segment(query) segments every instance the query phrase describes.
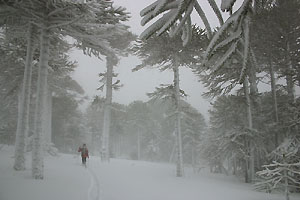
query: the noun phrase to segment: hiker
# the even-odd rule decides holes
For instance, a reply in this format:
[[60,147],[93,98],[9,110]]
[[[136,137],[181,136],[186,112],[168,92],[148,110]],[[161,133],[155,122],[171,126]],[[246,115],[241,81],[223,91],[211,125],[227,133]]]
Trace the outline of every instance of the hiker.
[[89,158],[88,149],[86,145],[87,144],[83,144],[83,146],[81,147],[79,147],[78,152],[81,152],[82,162],[83,165],[87,164],[86,163],[86,158]]

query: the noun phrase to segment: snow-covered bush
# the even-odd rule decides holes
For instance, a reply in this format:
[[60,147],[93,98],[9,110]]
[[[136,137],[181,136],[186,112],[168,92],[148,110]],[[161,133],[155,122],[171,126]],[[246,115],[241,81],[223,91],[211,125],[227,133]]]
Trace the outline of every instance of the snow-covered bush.
[[281,191],[284,190],[285,194],[287,200],[289,199],[289,192],[293,189],[300,189],[300,183],[299,179],[300,173],[300,161],[299,157],[300,149],[300,140],[288,138],[278,148],[273,151],[270,155],[273,161],[269,164],[263,166],[264,170],[257,172],[259,178],[256,184],[254,185],[256,190],[264,190],[269,193],[276,189]]

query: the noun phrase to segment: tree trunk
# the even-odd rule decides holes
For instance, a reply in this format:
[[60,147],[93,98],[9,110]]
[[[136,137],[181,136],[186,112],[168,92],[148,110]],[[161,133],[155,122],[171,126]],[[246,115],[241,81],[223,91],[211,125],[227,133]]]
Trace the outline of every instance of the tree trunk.
[[118,157],[122,157],[123,156],[122,153],[123,148],[124,144],[123,146],[124,141],[124,137],[121,133],[119,136],[118,147]]
[[[244,83],[243,85],[246,99],[247,108],[247,112],[248,126],[249,130],[252,130],[253,128],[252,110],[251,102],[249,92],[248,80],[249,79],[245,78]],[[248,179],[249,177],[249,182],[253,182],[255,177],[254,160],[255,160],[254,156],[254,146],[253,141],[248,141],[249,143],[249,148],[250,152],[249,159],[249,174]]]
[[249,160],[247,157],[245,160],[245,183],[249,183],[252,182],[248,179],[250,179],[249,176]]
[[246,150],[245,153],[246,154],[244,166],[245,168],[245,183],[249,183],[250,182],[249,179],[249,157],[248,159],[249,151],[249,141],[247,139],[246,135],[244,135],[243,140],[244,145]]
[[[288,172],[287,169],[284,169],[283,173],[284,172],[283,176],[284,174],[284,182],[285,196],[285,200],[289,200],[290,199],[289,196],[289,189],[288,178],[289,180],[288,176]],[[285,154],[283,154],[283,162],[286,167],[288,163],[287,163]]]
[[172,163],[174,158],[174,153],[176,153],[175,150],[176,152],[177,144],[177,140],[175,137],[175,145],[174,143],[172,149],[171,154],[169,160],[170,163]]
[[191,162],[194,174],[195,172],[196,174],[196,166],[197,168],[196,163],[196,155],[195,157],[196,153],[196,143],[194,139],[192,141],[191,157]]
[[137,160],[140,160],[140,149],[141,151],[140,145],[141,147],[140,143],[141,143],[140,139],[141,135],[140,137],[140,131],[138,128],[137,139]]
[[102,160],[105,161],[109,161],[109,137],[110,129],[111,113],[112,93],[112,87],[113,67],[113,58],[108,56],[107,57],[106,62],[107,67],[106,78],[106,98],[104,108],[104,121],[103,126],[102,145]]
[[287,91],[289,99],[289,101],[292,105],[295,101],[295,97],[294,84],[292,74],[293,76],[292,68],[293,70],[292,61],[290,55],[290,46],[288,42],[287,43],[287,51],[286,55],[287,63],[288,67],[287,65],[286,79],[287,87]]
[[45,113],[44,120],[44,126],[43,124],[44,132],[43,130],[45,137],[45,144],[48,145],[46,146],[51,145],[52,141],[52,132],[51,128],[52,124],[52,93],[48,86],[47,91],[47,96],[45,104],[46,105],[44,115]]
[[[292,60],[290,54],[291,50],[290,49],[290,45],[288,41],[287,43],[287,47],[286,56],[287,64],[286,81],[287,85],[288,101],[290,105],[294,107],[295,105],[296,100],[295,97],[295,87],[293,77],[293,69]],[[297,125],[293,125],[295,126],[289,127],[289,130],[287,134],[296,134],[300,131],[297,130],[299,129]],[[298,117],[296,112],[293,112],[290,120],[293,121],[297,121],[297,119]]]
[[47,129],[48,131],[48,135],[49,133],[48,137],[49,141],[48,142],[52,144],[52,102],[53,104],[52,99],[52,92],[53,91],[49,90],[48,97],[48,120],[49,120]]
[[177,153],[177,157],[176,172],[176,176],[178,177],[182,177],[184,172],[183,171],[183,164],[182,145],[181,127],[181,123],[180,104],[180,98],[179,79],[179,68],[180,67],[177,66],[173,67],[174,75],[174,87],[175,105],[176,118],[175,125],[176,137],[176,141],[177,149],[176,147]]
[[237,164],[236,153],[233,158],[233,175],[237,175]]
[[[277,126],[279,122],[278,111],[277,99],[276,88],[276,82],[274,70],[271,59],[270,61],[269,59],[270,78],[271,80],[271,89],[273,102],[274,116],[274,120]],[[277,130],[276,130],[274,134],[274,140],[275,148],[277,148],[279,144],[279,136]]]
[[287,75],[286,75],[287,91],[289,99],[290,104],[291,103],[294,103],[295,98],[294,95],[294,86],[292,77],[289,71]]
[[41,28],[41,40],[40,55],[38,75],[36,105],[35,113],[34,128],[34,136],[32,156],[32,174],[33,178],[38,179],[43,179],[43,172],[44,168],[43,163],[43,141],[44,143],[43,134],[43,122],[42,122],[44,114],[44,108],[46,107],[45,102],[46,97],[47,85],[48,68],[49,52],[49,30],[46,28]]
[[52,154],[54,149],[52,148],[54,147],[52,141],[52,92],[48,86],[47,88],[47,95],[45,105],[46,105],[44,113],[43,130],[44,140],[45,144],[44,147],[44,151],[49,153]]
[[32,68],[32,63],[34,51],[34,42],[35,38],[34,29],[33,25],[29,24],[27,43],[26,60],[24,74],[22,89],[20,98],[19,99],[17,128],[15,144],[15,151],[14,170],[25,170],[25,159],[26,143],[26,139],[28,134],[29,124],[30,102],[31,90]]
[[250,92],[250,96],[253,102],[253,106],[254,106],[260,110],[261,110],[261,105],[258,93],[257,80],[256,73],[256,69],[258,65],[254,52],[252,48],[250,48],[251,60],[251,65],[252,65],[249,70],[249,74]]

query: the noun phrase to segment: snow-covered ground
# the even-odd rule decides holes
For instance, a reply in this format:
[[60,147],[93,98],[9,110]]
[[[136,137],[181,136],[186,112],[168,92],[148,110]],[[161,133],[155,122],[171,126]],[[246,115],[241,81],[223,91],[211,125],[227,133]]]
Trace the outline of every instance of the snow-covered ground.
[[[254,191],[251,189],[251,185],[242,183],[233,177],[216,174],[210,174],[203,171],[198,174],[194,174],[188,169],[185,170],[186,175],[182,178],[175,177],[175,166],[168,164],[162,164],[139,161],[135,161],[112,159],[110,163],[102,163],[98,157],[91,157],[88,161],[87,169],[81,165],[79,156],[60,154],[59,158],[47,156],[45,159],[45,180],[34,180],[31,178],[30,163],[30,155],[28,155],[28,170],[21,172],[17,172],[12,169],[13,159],[13,148],[9,148],[5,147],[0,150],[0,200],[106,200],[197,200],[201,199],[218,200],[279,200],[284,199],[282,195],[267,194]],[[300,199],[300,196],[293,196],[291,200]]]

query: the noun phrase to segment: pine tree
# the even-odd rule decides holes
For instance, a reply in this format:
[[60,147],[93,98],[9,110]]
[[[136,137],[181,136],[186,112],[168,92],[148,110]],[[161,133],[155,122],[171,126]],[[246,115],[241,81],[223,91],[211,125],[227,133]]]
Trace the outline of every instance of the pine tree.
[[[126,117],[126,124],[128,125],[127,129],[131,129],[129,130],[136,133],[136,137],[137,155],[137,160],[141,160],[142,159],[142,155],[145,150],[142,145],[143,141],[143,139],[147,133],[147,129],[150,123],[151,125],[153,120],[150,116],[151,111],[147,103],[145,103],[141,101],[135,101],[130,104],[129,104],[127,109],[126,112],[127,116]],[[152,128],[155,129],[155,127]]]
[[198,145],[201,143],[201,138],[207,131],[205,120],[201,113],[200,113],[190,105],[187,103],[183,101],[181,101],[182,113],[182,125],[183,151],[184,159],[185,157],[184,163],[188,163],[192,164],[192,165],[194,172],[197,172],[200,168],[203,163],[200,163],[200,156],[199,154],[201,150]]
[[110,154],[109,151],[109,139],[111,120],[111,112],[112,96],[113,84],[112,80],[113,76],[113,68],[115,64],[116,66],[116,62],[115,58],[111,57],[107,57],[106,62],[107,70],[105,76],[106,91],[106,95],[104,107],[104,118],[102,136],[102,143],[101,147],[102,147],[101,153],[102,157],[101,157],[103,161],[109,161]]
[[280,189],[281,187],[284,191],[286,200],[289,200],[290,191],[292,188],[296,188],[300,186],[300,183],[298,178],[300,174],[299,149],[299,140],[290,138],[284,141],[278,148],[271,153],[272,163],[270,164],[263,165],[263,170],[256,173],[262,179],[255,184],[256,189],[261,190],[266,190],[267,192],[271,192],[275,189]]
[[[0,11],[3,17],[2,19],[1,26],[6,26],[6,32],[15,35],[16,31],[18,36],[13,37],[25,37],[21,34],[27,35],[27,48],[25,66],[22,88],[20,92],[20,96],[18,104],[18,119],[17,123],[15,156],[14,169],[17,170],[25,170],[25,159],[26,139],[28,134],[29,124],[28,126],[29,118],[29,111],[31,88],[31,83],[32,63],[34,51],[36,47],[36,35],[37,27],[33,24],[29,20],[23,19],[18,15],[18,10],[12,8],[13,6],[18,4],[18,2],[12,1],[10,2],[1,2],[2,9]],[[29,30],[25,31],[21,27],[27,24]]]
[[20,97],[21,85],[23,80],[24,72],[24,66],[26,58],[26,42],[25,38],[19,37],[11,34],[12,27],[2,30],[0,35],[0,59],[1,63],[0,67],[1,73],[0,77],[1,87],[1,114],[0,120],[2,125],[1,128],[1,138],[5,141],[10,144],[14,144],[17,124],[17,110],[20,106],[16,104],[19,104],[18,100]]
[[[299,36],[299,32],[297,28],[299,24],[298,20],[294,20],[299,16],[298,10],[299,6],[299,1],[284,1],[278,0],[271,2],[267,2],[261,5],[257,11],[257,13],[253,18],[253,27],[251,33],[251,41],[254,52],[256,52],[258,62],[262,71],[269,74],[268,79],[270,78],[271,85],[271,89],[273,96],[273,106],[274,136],[275,149],[286,135],[287,131],[279,130],[282,123],[285,119],[279,117],[280,113],[279,112],[277,96],[278,90],[281,84],[275,82],[282,77],[286,77],[287,83],[285,87],[288,94],[289,94],[290,110],[295,110],[294,86],[297,81],[297,50],[299,47],[297,40]],[[296,115],[292,114],[290,116],[290,121],[294,121]],[[288,132],[297,132],[294,127]],[[265,35],[263,39],[257,36],[261,35]]]
[[179,82],[179,67],[186,65],[188,66],[194,64],[196,60],[193,56],[198,53],[199,46],[204,46],[207,41],[203,30],[193,27],[190,34],[194,34],[196,39],[189,41],[193,44],[192,48],[182,46],[179,36],[172,38],[166,33],[165,33],[159,37],[153,37],[143,42],[142,41],[133,48],[134,53],[143,59],[143,63],[132,70],[134,71],[138,70],[149,65],[152,66],[158,65],[161,71],[169,69],[173,71],[174,76],[172,85],[168,85],[157,89],[154,93],[150,94],[150,97],[159,98],[157,99],[167,98],[171,97],[174,110],[174,116],[176,116],[175,120],[174,127],[176,135],[177,165],[176,171],[176,175],[180,177],[183,176],[183,168],[182,145],[181,120],[181,115],[182,109],[180,108],[181,94],[185,95],[183,91],[180,89]]
[[[37,179],[43,179],[42,137],[42,117],[44,114],[43,108],[45,103],[47,86],[47,81],[49,53],[49,44],[52,33],[56,32],[60,34],[75,36],[79,35],[84,38],[90,39],[94,43],[94,47],[101,49],[101,53],[107,53],[111,49],[106,41],[110,39],[108,36],[101,36],[91,35],[97,31],[108,31],[110,27],[108,24],[113,24],[116,29],[125,31],[125,29],[114,21],[115,17],[114,16],[115,10],[111,8],[111,2],[95,1],[88,1],[87,3],[73,2],[67,2],[62,0],[53,2],[43,1],[15,1],[9,2],[8,6],[18,11],[18,16],[25,17],[28,19],[40,29],[41,33],[40,60],[39,75],[37,93],[35,121],[35,134],[32,166],[33,177]],[[109,18],[104,18],[104,21],[112,20],[104,26],[98,26],[101,22],[101,17],[106,16]],[[95,30],[92,33],[88,30]]]
[[[101,154],[104,161],[109,161],[109,140],[111,117],[112,94],[112,90],[119,88],[119,79],[116,83],[112,83],[113,75],[114,77],[113,69],[118,63],[118,55],[126,55],[126,49],[130,43],[135,37],[133,34],[128,31],[128,27],[120,23],[123,21],[126,21],[129,17],[127,12],[126,12],[125,8],[119,7],[115,8],[108,2],[110,6],[104,13],[97,13],[95,22],[97,23],[101,22],[101,26],[97,27],[97,29],[90,27],[85,31],[86,27],[74,26],[69,30],[74,38],[78,40],[78,47],[83,49],[84,53],[90,56],[93,55],[99,58],[103,55],[106,56],[106,63],[107,69],[106,73],[102,74],[104,79],[105,85],[100,86],[100,90],[106,87],[106,101],[104,111],[104,117],[102,142],[101,149],[102,153]],[[104,34],[104,37],[100,36],[105,32],[109,32],[111,34]],[[86,37],[85,35],[87,33],[92,36]],[[72,31],[73,28],[77,31]],[[102,41],[105,39],[106,43]]]
[[[56,131],[52,131],[52,127],[55,127],[55,125],[52,126],[52,114],[54,109],[53,104],[53,100],[59,98],[74,99],[78,99],[78,104],[83,99],[84,91],[81,87],[76,81],[71,78],[71,74],[77,66],[76,62],[70,61],[70,57],[68,56],[71,46],[62,38],[57,38],[55,41],[53,37],[53,39],[50,48],[49,72],[48,81],[47,96],[45,106],[46,113],[43,128],[44,142],[44,151],[53,154],[56,150],[53,139],[55,138],[53,134]],[[64,125],[72,124],[71,119]],[[65,118],[69,118],[73,117],[71,115]],[[78,114],[73,114],[74,118]],[[75,105],[74,111],[77,109]],[[74,103],[70,103],[71,105]]]

